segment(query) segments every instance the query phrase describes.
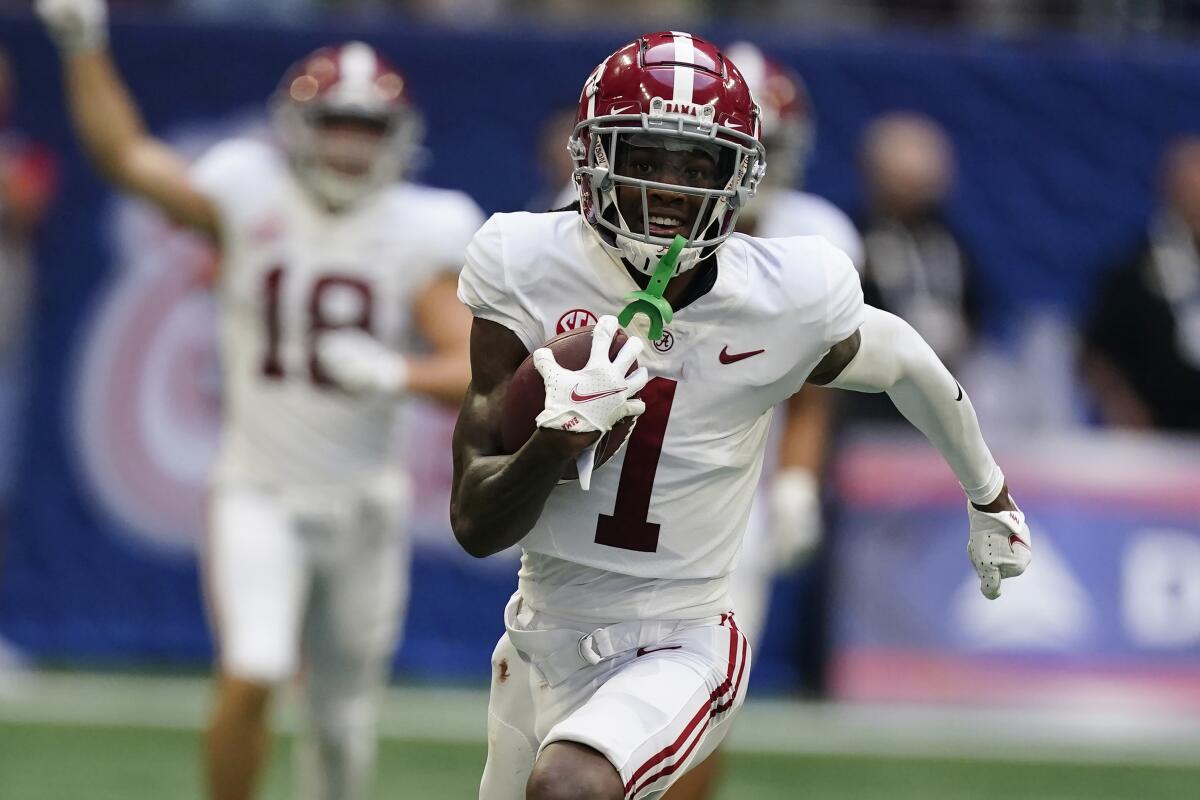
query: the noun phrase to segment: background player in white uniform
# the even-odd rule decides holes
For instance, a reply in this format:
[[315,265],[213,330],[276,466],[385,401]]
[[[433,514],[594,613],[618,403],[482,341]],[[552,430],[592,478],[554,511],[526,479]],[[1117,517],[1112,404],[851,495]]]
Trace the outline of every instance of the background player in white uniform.
[[[458,290],[476,317],[471,335],[472,381],[455,433],[455,483],[450,513],[456,536],[466,551],[480,558],[519,543],[524,551],[518,589],[505,611],[506,633],[495,648],[489,716],[489,756],[480,791],[485,799],[656,797],[719,743],[745,694],[750,650],[729,613],[728,585],[760,471],[772,409],[808,381],[867,391],[886,391],[943,453],[971,498],[969,550],[986,596],[997,597],[1001,578],[1020,574],[1029,560],[1029,533],[980,434],[969,400],[912,329],[895,317],[864,306],[856,272],[846,255],[817,236],[769,240],[732,234],[738,211],[763,176],[758,109],[737,69],[708,42],[671,31],[642,37],[607,58],[585,83],[572,151],[576,157],[582,212],[497,214],[474,236]],[[548,349],[534,352],[548,391],[538,430],[516,454],[504,455],[497,444],[496,413],[510,376],[526,356],[567,323],[599,316],[590,364],[575,373],[559,367]],[[664,295],[678,311],[665,337],[645,348],[637,335],[610,361],[609,346],[625,296],[646,282],[660,255],[676,234],[688,240]],[[589,492],[558,478],[605,431],[625,416],[641,415],[624,451],[594,474]],[[643,368],[626,376],[634,356]]]
[[[211,237],[222,249],[219,295],[225,422],[214,487],[204,571],[220,650],[221,681],[207,740],[210,794],[220,800],[250,797],[266,754],[268,701],[272,688],[296,674],[302,662],[311,730],[301,746],[299,792],[320,798],[364,798],[375,752],[374,695],[385,678],[407,592],[401,523],[407,494],[395,446],[396,399],[409,391],[457,403],[468,382],[467,344],[470,318],[455,299],[455,276],[463,248],[482,219],[476,206],[462,194],[395,183],[417,143],[419,126],[402,76],[361,42],[318,50],[292,68],[272,101],[281,148],[251,140],[230,140],[215,147],[191,169],[146,131],[106,51],[105,5],[99,0],[40,0],[39,9],[63,50],[67,95],[78,133],[98,169],[119,186],[150,199],[174,220]],[[395,353],[411,327],[428,346],[421,356]]]

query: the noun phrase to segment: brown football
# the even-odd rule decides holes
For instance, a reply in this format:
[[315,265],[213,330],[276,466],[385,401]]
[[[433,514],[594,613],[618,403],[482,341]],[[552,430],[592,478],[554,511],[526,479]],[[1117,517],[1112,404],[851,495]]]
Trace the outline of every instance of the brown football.
[[[545,408],[545,390],[542,378],[535,368],[530,354],[516,370],[506,390],[500,407],[499,430],[502,449],[509,454],[516,452],[536,430],[536,417]],[[552,351],[558,364],[566,369],[577,370],[585,366],[590,356],[593,326],[589,325],[566,332],[550,340],[543,345]],[[618,423],[602,437],[598,446],[595,464],[598,468],[619,451],[631,431],[635,419],[627,418]],[[618,328],[610,349],[610,357],[615,357],[629,337]],[[562,477],[569,480],[578,479],[575,464],[571,463],[567,467]],[[629,370],[630,374],[638,368],[636,360]]]

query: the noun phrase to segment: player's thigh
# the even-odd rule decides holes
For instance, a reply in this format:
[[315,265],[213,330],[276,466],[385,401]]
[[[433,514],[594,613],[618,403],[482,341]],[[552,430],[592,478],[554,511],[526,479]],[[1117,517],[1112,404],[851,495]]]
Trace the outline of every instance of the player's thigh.
[[229,676],[256,683],[275,683],[289,678],[297,670],[301,623],[309,579],[309,567],[304,548],[285,512],[270,494],[255,489],[223,487],[215,490],[211,502],[207,545],[204,560],[205,584],[219,648],[222,670]]
[[480,800],[524,800],[527,781],[536,756],[535,713],[531,667],[520,656],[506,634],[501,637],[492,654],[487,726],[488,755],[480,786]]
[[743,702],[750,664],[750,651],[745,637],[732,625],[691,628],[657,645],[641,648],[646,653],[621,666],[585,703],[553,727],[542,742],[543,751],[553,741],[571,741],[586,745],[602,753],[618,771],[628,797],[657,798],[686,770],[712,752],[726,734],[730,721]]
[[408,595],[409,545],[401,530],[402,521],[396,508],[369,510],[355,517],[351,528],[337,532],[340,539],[329,551],[329,558],[320,565],[306,614],[304,633],[304,652],[310,669],[319,680],[327,672],[353,680],[360,671],[367,680],[373,680],[395,648]]

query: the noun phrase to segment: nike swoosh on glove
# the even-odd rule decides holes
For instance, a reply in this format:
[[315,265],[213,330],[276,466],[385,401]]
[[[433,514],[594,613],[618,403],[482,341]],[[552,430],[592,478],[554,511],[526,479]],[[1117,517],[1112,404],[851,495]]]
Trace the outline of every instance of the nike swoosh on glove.
[[105,0],[36,0],[34,6],[36,12],[61,50],[67,53],[77,53],[99,49],[107,44],[107,6]]
[[607,315],[600,318],[593,331],[590,358],[582,370],[568,370],[558,365],[550,348],[540,348],[533,353],[533,362],[545,385],[545,409],[535,418],[538,427],[581,433],[597,431],[607,433],[619,420],[640,415],[646,409],[643,401],[632,397],[644,387],[649,378],[646,368],[639,368],[627,377],[626,373],[642,351],[645,342],[639,337],[630,337],[611,361],[608,353],[619,325],[615,317]]
[[400,394],[407,386],[408,370],[404,357],[359,328],[344,328],[322,333],[316,343],[319,361],[323,370],[342,388],[352,392],[368,392],[386,394]]
[[981,592],[987,599],[997,599],[1001,593],[1001,580],[1020,576],[1030,563],[1032,542],[1030,530],[1021,511],[983,512],[968,502],[970,529],[967,551],[970,559],[981,581]]

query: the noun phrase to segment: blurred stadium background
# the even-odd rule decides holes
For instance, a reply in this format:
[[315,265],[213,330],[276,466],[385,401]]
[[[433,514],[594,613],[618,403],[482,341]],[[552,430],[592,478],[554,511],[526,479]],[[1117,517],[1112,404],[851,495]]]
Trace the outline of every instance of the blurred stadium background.
[[[918,111],[943,126],[957,153],[957,182],[945,214],[979,272],[979,333],[960,372],[1038,537],[1034,567],[994,605],[980,599],[964,550],[960,500],[949,472],[923,444],[878,423],[840,425],[827,483],[829,539],[813,565],[777,581],[768,632],[756,658],[752,695],[734,738],[724,798],[1187,798],[1200,786],[1200,440],[1182,430],[1108,430],[1097,398],[1080,379],[1081,335],[1106,272],[1135,254],[1154,211],[1163,149],[1179,135],[1200,134],[1200,4],[1179,0],[675,1],[582,3],[565,0],[184,0],[115,3],[114,52],[153,129],[192,154],[227,133],[265,125],[263,102],[295,57],[334,38],[365,37],[409,74],[428,123],[426,183],[468,191],[488,212],[521,208],[544,189],[535,145],[542,120],[577,97],[580,81],[601,57],[642,29],[683,26],[722,43],[746,37],[803,74],[817,110],[818,136],[805,186],[854,214],[864,207],[858,144],[872,119],[899,108]],[[8,358],[0,442],[12,467],[0,499],[0,799],[199,797],[198,730],[203,723],[211,649],[196,567],[206,469],[214,451],[219,397],[204,249],[143,206],[106,190],[84,163],[65,120],[55,52],[23,2],[3,0],[0,33],[16,86],[4,137],[43,145],[58,190],[30,244],[36,280],[19,355]],[[473,797],[483,759],[488,654],[501,630],[500,610],[515,581],[515,557],[474,561],[457,550],[446,527],[449,417],[417,405],[407,430],[418,495],[411,607],[385,714],[378,797]],[[289,797],[290,770],[276,762],[266,796]],[[1183,395],[1195,431],[1200,429],[1200,396]],[[285,746],[291,711],[279,708]]]

